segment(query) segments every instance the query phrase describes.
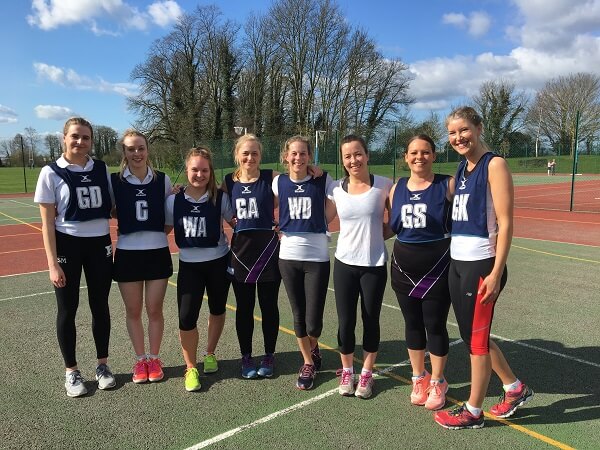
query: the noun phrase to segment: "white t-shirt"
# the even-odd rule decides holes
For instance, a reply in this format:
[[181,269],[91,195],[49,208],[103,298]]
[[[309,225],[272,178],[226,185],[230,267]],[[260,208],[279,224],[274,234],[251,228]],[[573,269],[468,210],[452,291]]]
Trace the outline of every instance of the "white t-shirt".
[[[55,220],[55,230],[69,235],[81,237],[92,237],[103,236],[109,233],[109,220],[105,218],[96,219],[85,221],[69,221],[65,220],[65,215],[70,199],[70,189],[66,182],[52,170],[51,166],[47,165],[42,168],[38,178],[34,198],[34,202],[38,203],[55,204],[57,213]],[[88,160],[84,168],[75,164],[70,164],[62,155],[56,162],[59,167],[64,168],[73,172],[88,172],[92,170],[94,165],[94,160],[88,156]],[[114,205],[114,197],[110,181],[110,175],[107,167],[107,173],[108,185],[112,203]]]
[[[281,232],[279,259],[299,261],[318,262],[326,262],[330,260],[329,253],[329,233],[299,233]],[[272,189],[275,196],[278,197],[278,184],[279,174],[273,180]],[[333,182],[332,178],[327,173],[326,178],[326,193],[330,186]],[[304,179],[299,182],[303,182],[308,180],[313,177],[309,175]]]
[[[202,262],[211,261],[223,257],[229,250],[228,242],[223,230],[223,225],[220,221],[221,235],[218,243],[216,247],[207,247],[203,248],[197,247],[185,247],[179,249],[179,260],[185,262]],[[168,196],[165,205],[165,224],[169,226],[173,226],[175,221],[173,217],[175,194]],[[222,219],[229,221],[233,218],[233,211],[231,207],[228,194],[222,193],[221,212]],[[205,194],[197,201],[192,197],[184,193],[185,199],[193,203],[203,203],[208,201],[208,193]]]
[[343,180],[337,180],[328,191],[328,197],[335,203],[340,224],[340,229],[335,256],[340,261],[349,265],[372,267],[385,265],[388,257],[383,236],[383,224],[386,201],[393,183],[390,179],[375,175],[373,185],[368,191],[358,194],[351,194],[345,191],[342,187]]
[[[152,231],[139,231],[126,234],[119,234],[116,246],[116,248],[126,250],[143,250],[163,248],[168,246],[167,236],[164,232]],[[154,172],[148,167],[147,175],[142,182],[136,176],[132,174],[127,166],[123,173],[123,178],[129,183],[133,185],[145,185],[151,183],[154,177]],[[170,179],[165,173],[165,200],[171,193],[172,187]]]

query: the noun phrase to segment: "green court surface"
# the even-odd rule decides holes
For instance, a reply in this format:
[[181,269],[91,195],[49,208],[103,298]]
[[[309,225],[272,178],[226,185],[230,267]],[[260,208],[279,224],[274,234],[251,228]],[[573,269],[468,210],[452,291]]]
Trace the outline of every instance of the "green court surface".
[[[239,351],[235,331],[235,300],[230,290],[228,318],[217,352],[220,365],[218,373],[201,376],[202,390],[194,394],[183,390],[184,365],[177,337],[176,275],[172,276],[165,300],[165,332],[161,354],[165,365],[166,379],[159,383],[136,385],[131,382],[133,354],[125,325],[123,305],[116,284],[111,291],[112,336],[110,365],[117,376],[117,387],[110,391],[96,391],[96,382],[88,381],[89,395],[78,399],[65,396],[62,362],[55,337],[55,298],[45,271],[0,278],[0,396],[2,403],[2,420],[0,424],[0,449],[47,448],[183,449],[192,446],[225,449],[317,449],[409,448],[424,449],[506,448],[510,449],[553,448],[597,449],[600,438],[600,392],[597,381],[600,374],[598,278],[600,274],[600,247],[585,246],[516,238],[510,255],[508,284],[498,303],[492,331],[518,376],[532,387],[536,396],[509,420],[497,421],[487,416],[485,427],[479,430],[448,431],[434,423],[431,412],[409,403],[411,373],[404,339],[403,320],[388,281],[381,317],[381,343],[377,367],[390,372],[376,378],[374,397],[367,400],[339,396],[335,372],[341,364],[335,351],[337,326],[332,279],[328,293],[323,334],[324,363],[313,391],[297,391],[294,386],[300,364],[289,304],[283,286],[280,291],[281,328],[276,359],[276,373],[272,379],[244,380],[240,377]],[[468,357],[451,313],[448,327],[452,344],[446,374],[450,385],[448,407],[468,397],[469,370]],[[85,287],[83,288],[78,316],[78,360],[84,376],[92,380],[95,359]],[[487,410],[499,397],[502,387],[494,375],[484,406]],[[203,305],[199,322],[201,352],[205,339],[207,304]],[[256,318],[254,354],[262,355],[260,320]],[[361,342],[360,321],[357,327],[357,344]],[[177,255],[173,257],[177,271]]]

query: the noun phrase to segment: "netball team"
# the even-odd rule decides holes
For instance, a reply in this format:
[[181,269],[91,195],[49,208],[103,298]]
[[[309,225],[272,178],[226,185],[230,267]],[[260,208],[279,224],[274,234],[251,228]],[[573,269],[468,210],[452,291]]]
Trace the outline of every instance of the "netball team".
[[[262,143],[250,133],[238,138],[233,153],[237,169],[217,185],[211,151],[203,146],[190,149],[185,159],[186,185],[174,189],[168,176],[152,167],[147,137],[135,130],[126,130],[121,139],[122,160],[119,171],[111,174],[103,161],[92,158],[93,125],[79,117],[68,119],[63,130],[63,156],[41,170],[34,197],[40,208],[44,246],[57,303],[56,331],[65,366],[65,390],[70,398],[85,395],[90,385],[84,381],[76,356],[76,315],[79,305],[82,270],[84,274],[97,360],[95,375],[98,389],[107,390],[117,385],[108,363],[111,322],[108,299],[112,281],[117,282],[125,308],[125,321],[133,352],[133,383],[159,382],[164,376],[160,350],[165,326],[163,308],[168,279],[174,274],[167,236],[172,230],[178,250],[177,299],[180,344],[186,367],[183,379],[186,391],[200,391],[198,318],[205,294],[207,298],[208,322],[202,364],[204,374],[218,371],[216,349],[225,324],[225,313],[230,284],[237,300],[235,324],[240,350],[240,376],[247,379],[273,376],[279,327],[279,292],[282,281],[289,300],[301,363],[295,386],[302,390],[312,389],[323,358],[319,346],[326,296],[332,270],[338,320],[339,394],[366,399],[373,395],[376,375],[374,371],[380,340],[380,314],[388,276],[404,318],[406,343],[412,370],[411,403],[435,411],[434,420],[447,429],[481,428],[484,424],[483,404],[493,370],[503,384],[503,393],[489,413],[505,419],[533,397],[533,391],[516,377],[498,346],[490,338],[494,307],[507,279],[506,265],[512,237],[514,200],[512,178],[505,160],[492,152],[482,139],[483,121],[472,107],[455,109],[446,119],[449,143],[462,160],[454,177],[433,173],[437,145],[428,135],[415,135],[406,144],[403,159],[411,174],[395,182],[370,173],[368,145],[362,137],[348,134],[341,142],[339,151],[345,175],[338,181],[312,163],[313,151],[310,140],[298,135],[287,140],[280,155],[284,173],[260,168]],[[468,400],[453,409],[443,410],[449,385],[444,372],[450,346],[446,323],[452,305],[462,337],[470,353],[471,386]],[[263,347],[260,359],[253,359],[254,310],[257,298],[260,310]],[[355,374],[355,334],[359,303],[362,322],[362,368]],[[328,251],[329,223],[338,216],[339,230],[333,265]],[[109,228],[109,219],[117,220],[117,238],[114,253]],[[395,236],[389,267],[385,240]],[[224,221],[234,230],[229,240],[224,232]]]

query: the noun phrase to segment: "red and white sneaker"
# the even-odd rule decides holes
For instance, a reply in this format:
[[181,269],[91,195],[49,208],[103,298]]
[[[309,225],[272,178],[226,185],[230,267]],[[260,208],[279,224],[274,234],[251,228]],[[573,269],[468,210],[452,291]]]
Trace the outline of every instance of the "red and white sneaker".
[[355,392],[355,396],[362,399],[366,399],[371,397],[374,384],[374,380],[371,372],[360,375],[358,384]]
[[132,381],[137,384],[144,383],[148,381],[148,365],[146,360],[138,360],[133,368]]
[[415,378],[413,376],[412,381],[413,388],[410,396],[411,402],[414,405],[422,406],[426,403],[428,396],[428,390],[430,383],[431,378],[431,374],[426,371],[425,375]]
[[148,360],[147,366],[148,368],[148,380],[151,382],[156,382],[162,380],[164,376],[164,373],[162,369],[162,361],[158,358],[153,358]]
[[482,411],[478,417],[471,414],[464,404],[451,410],[439,411],[434,414],[435,422],[445,428],[454,430],[463,429],[473,429],[482,428],[484,425],[484,415]]
[[490,410],[490,413],[495,416],[501,418],[506,418],[512,416],[520,406],[532,399],[535,393],[525,384],[521,384],[519,389],[514,390],[503,393],[498,403],[493,406]]
[[425,403],[425,408],[431,410],[436,410],[441,409],[445,405],[446,399],[445,395],[448,390],[448,384],[445,379],[440,384],[439,380],[431,381],[428,390],[428,395],[427,399]]

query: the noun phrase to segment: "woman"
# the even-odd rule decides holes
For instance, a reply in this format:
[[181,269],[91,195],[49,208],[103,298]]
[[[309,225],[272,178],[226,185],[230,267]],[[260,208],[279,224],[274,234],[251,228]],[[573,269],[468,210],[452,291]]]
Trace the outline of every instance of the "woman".
[[76,360],[76,333],[75,318],[79,303],[80,281],[82,268],[86,278],[89,305],[92,315],[92,331],[96,348],[97,363],[96,374],[99,389],[110,389],[116,385],[114,377],[107,364],[110,332],[110,317],[108,299],[111,283],[112,261],[112,246],[109,230],[109,219],[112,205],[108,171],[104,162],[90,158],[93,134],[92,125],[84,118],[75,117],[67,120],[63,130],[64,152],[58,160],[42,168],[37,184],[34,199],[40,206],[43,240],[49,268],[49,277],[54,287],[57,300],[57,337],[66,368],[65,390],[70,398],[86,395],[87,390]]
[[[450,258],[450,209],[455,180],[450,176],[433,174],[433,163],[436,157],[435,144],[429,136],[420,134],[409,139],[403,158],[410,170],[410,177],[399,179],[390,192],[391,210],[391,228],[397,235],[394,245],[391,267],[391,282],[404,318],[405,326],[405,337],[412,369],[412,391],[410,397],[412,405],[424,405],[427,409],[434,410],[444,407],[448,384],[443,375],[449,349],[449,339],[446,325],[450,304],[447,275]],[[431,375],[425,368],[425,348],[429,350],[431,365]]]
[[518,408],[533,397],[533,391],[515,376],[498,346],[490,338],[491,326],[494,307],[507,278],[506,263],[512,239],[514,196],[512,178],[506,161],[489,151],[481,136],[483,127],[481,118],[472,107],[462,107],[453,111],[447,118],[446,123],[450,143],[456,152],[465,158],[459,165],[456,176],[457,187],[453,202],[452,217],[451,261],[449,271],[449,286],[453,306],[463,340],[469,348],[471,367],[471,389],[468,401],[454,410],[437,412],[434,417],[437,423],[448,429],[481,428],[484,424],[484,416],[481,408],[486,394],[492,370],[498,375],[503,384],[504,393],[490,411],[495,417],[510,417]]
[[[231,245],[231,267],[233,271],[233,287],[237,303],[236,316],[236,329],[242,356],[241,371],[243,378],[272,377],[274,368],[274,356],[279,328],[278,294],[281,281],[278,265],[279,245],[279,238],[274,228],[274,201],[271,183],[276,173],[272,170],[259,168],[262,152],[262,146],[258,138],[252,134],[245,134],[237,140],[234,150],[234,158],[237,168],[235,172],[226,175],[222,187],[230,196],[236,219]],[[257,370],[252,357],[252,339],[254,327],[254,310],[257,293],[262,316],[262,328],[265,353]]]
[[[338,336],[342,366],[339,384],[339,394],[346,396],[355,396],[365,399],[371,397],[374,382],[372,371],[376,360],[380,339],[380,330],[379,319],[387,277],[386,265],[387,255],[384,240],[384,211],[388,206],[388,196],[393,181],[383,177],[370,175],[368,164],[369,157],[366,143],[362,137],[350,135],[342,139],[340,149],[342,163],[346,177],[334,183],[329,193],[329,197],[335,205],[340,223],[340,230],[335,253],[334,270],[334,285],[337,311],[339,320]],[[357,307],[359,295],[363,322],[363,364],[357,387],[354,386],[354,370],[353,366],[355,343],[355,330],[357,318]]]
[[204,361],[204,373],[214,373],[218,368],[215,352],[225,321],[226,304],[230,282],[227,275],[227,266],[229,249],[222,225],[223,219],[230,222],[233,216],[227,194],[217,189],[211,153],[207,148],[200,147],[189,150],[184,163],[189,184],[178,193],[168,197],[166,204],[166,231],[174,228],[175,240],[180,250],[179,257],[179,269],[177,281],[177,295],[179,319],[179,336],[186,367],[184,388],[189,392],[202,389],[197,368],[197,353],[199,336],[197,325],[202,300],[205,290],[208,298],[209,313],[206,354]]
[[[134,349],[136,361],[133,370],[132,379],[134,383],[154,382],[159,381],[164,377],[159,353],[164,329],[163,303],[168,281],[173,272],[172,262],[165,230],[164,204],[172,189],[169,177],[163,173],[153,169],[148,157],[148,142],[143,134],[134,130],[126,130],[121,140],[122,152],[121,171],[110,176],[114,194],[119,233],[115,253],[113,279],[117,281],[126,308],[126,325]],[[146,354],[142,313],[144,302],[148,318],[148,337],[150,354]]]
[[[299,136],[294,136],[286,141],[281,154],[281,162],[288,168],[288,173],[279,175],[274,178],[272,187],[279,204],[279,225],[281,233],[281,245],[279,259],[279,267],[294,316],[294,330],[303,360],[296,385],[297,389],[306,390],[311,389],[322,360],[318,344],[323,325],[323,315],[330,269],[328,246],[327,224],[335,214],[330,200],[326,199],[326,191],[332,179],[327,175],[316,178],[309,174],[308,170],[313,154],[309,139]],[[326,202],[328,206],[328,213],[326,217]]]

